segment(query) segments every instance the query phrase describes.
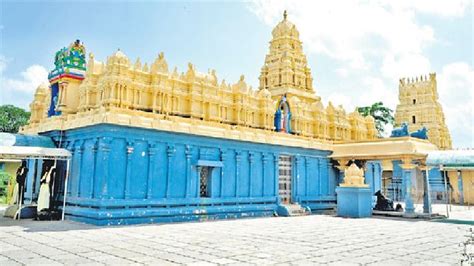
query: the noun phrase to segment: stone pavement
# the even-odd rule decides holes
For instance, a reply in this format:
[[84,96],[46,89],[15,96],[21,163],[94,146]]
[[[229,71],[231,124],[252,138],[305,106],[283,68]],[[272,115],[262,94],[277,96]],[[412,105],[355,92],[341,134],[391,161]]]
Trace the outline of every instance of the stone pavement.
[[188,264],[192,265],[249,264],[261,265],[270,264],[326,264],[349,265],[379,264],[406,265],[414,264],[437,265],[459,265],[463,246],[459,244],[467,239],[469,226],[415,220],[398,220],[377,218],[363,219],[347,219],[322,215],[268,218],[212,221],[207,222],[145,225],[117,227],[99,227],[71,222],[12,221],[4,218],[0,218],[0,265],[37,264],[51,265],[60,264],[114,265],[127,264],[150,264],[159,265]]

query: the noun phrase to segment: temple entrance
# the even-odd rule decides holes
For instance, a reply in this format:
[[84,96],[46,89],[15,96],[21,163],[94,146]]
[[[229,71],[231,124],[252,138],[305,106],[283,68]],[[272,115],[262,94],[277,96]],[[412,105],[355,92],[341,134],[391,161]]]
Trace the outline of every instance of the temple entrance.
[[279,196],[282,204],[290,204],[291,202],[291,186],[292,166],[291,157],[286,155],[281,155],[279,158]]
[[199,189],[200,197],[210,197],[209,182],[212,168],[207,166],[202,166],[200,172],[200,184]]

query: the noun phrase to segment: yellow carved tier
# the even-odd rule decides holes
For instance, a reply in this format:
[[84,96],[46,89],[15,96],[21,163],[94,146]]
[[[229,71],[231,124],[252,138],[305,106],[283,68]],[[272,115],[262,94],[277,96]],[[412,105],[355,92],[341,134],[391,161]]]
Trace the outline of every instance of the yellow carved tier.
[[[247,84],[243,75],[233,85],[217,79],[216,70],[210,70],[206,73],[199,72],[193,64],[189,63],[186,72],[179,73],[177,69],[170,70],[164,54],[160,53],[150,66],[138,59],[133,64],[122,51],[118,50],[103,63],[98,61],[90,54],[84,79],[81,83],[63,82],[64,100],[69,108],[59,117],[46,118],[43,114],[49,105],[49,97],[35,96],[35,102],[42,102],[45,106],[32,107],[32,120],[22,131],[34,133],[55,129],[66,129],[104,122],[171,130],[187,131],[180,124],[206,127],[212,136],[249,139],[262,138],[264,142],[289,145],[315,146],[316,142],[322,146],[334,141],[347,141],[370,140],[377,137],[373,118],[364,118],[356,110],[348,115],[341,106],[334,107],[331,103],[325,108],[313,89],[311,72],[303,52],[298,30],[285,16],[272,32],[273,37],[262,70],[259,89],[255,90]],[[291,108],[291,134],[275,132],[274,118],[283,96]],[[174,126],[166,127],[169,120]],[[241,137],[246,134],[253,137]]]

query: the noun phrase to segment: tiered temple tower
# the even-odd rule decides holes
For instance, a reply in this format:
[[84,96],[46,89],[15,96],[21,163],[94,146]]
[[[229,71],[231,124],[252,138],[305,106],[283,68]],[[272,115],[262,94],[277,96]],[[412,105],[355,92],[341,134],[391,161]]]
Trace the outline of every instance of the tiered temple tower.
[[426,126],[428,130],[428,140],[441,149],[450,149],[452,145],[449,131],[446,125],[443,111],[438,99],[436,73],[430,73],[428,77],[424,76],[413,78],[404,78],[400,79],[399,88],[399,103],[397,106],[395,116],[395,124],[398,126],[405,122],[409,125],[410,131],[414,131]]
[[320,98],[313,89],[313,80],[310,69],[299,38],[299,33],[295,25],[288,20],[286,10],[283,15],[283,20],[278,23],[273,30],[268,53],[265,58],[265,62],[261,70],[259,91],[269,91],[272,99],[276,102],[274,118],[275,131],[285,132],[294,134],[338,141],[371,139],[375,137],[374,122],[371,117],[363,118],[357,111],[347,114],[341,106],[334,106],[330,102],[325,109]]
[[270,42],[269,52],[266,57],[264,65],[261,70],[260,81],[260,89],[266,88],[271,92],[274,99],[278,99],[285,94],[289,98],[296,96],[302,101],[310,104],[316,102],[320,101],[320,97],[316,96],[313,89],[311,72],[308,66],[306,57],[303,52],[302,43],[299,39],[299,33],[294,24],[287,19],[287,13],[285,11],[283,20],[272,30],[272,39]]

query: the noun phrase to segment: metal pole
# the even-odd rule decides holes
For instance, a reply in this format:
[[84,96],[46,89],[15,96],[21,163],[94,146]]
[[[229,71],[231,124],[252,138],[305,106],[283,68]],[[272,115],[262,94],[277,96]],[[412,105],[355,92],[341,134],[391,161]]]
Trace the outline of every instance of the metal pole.
[[[24,188],[21,188],[19,202],[18,217],[18,218],[16,219],[21,220],[21,212],[22,208],[23,194]],[[20,185],[19,188],[20,190]]]
[[66,171],[64,187],[63,203],[62,214],[62,221],[64,221],[65,215],[66,202],[67,194],[68,181],[69,177],[69,173],[70,159],[67,159]]
[[[448,192],[447,181],[446,171],[443,171],[444,181],[445,188],[446,202],[446,208],[447,218],[449,218],[449,209],[448,204],[449,206],[450,197]],[[443,170],[443,168],[444,167],[440,166],[440,170]]]

